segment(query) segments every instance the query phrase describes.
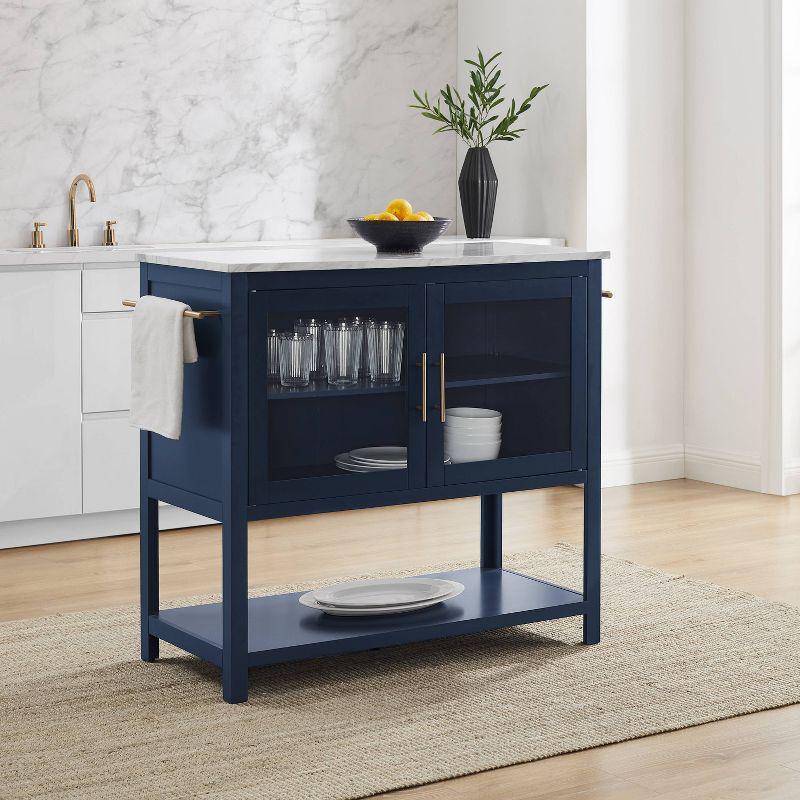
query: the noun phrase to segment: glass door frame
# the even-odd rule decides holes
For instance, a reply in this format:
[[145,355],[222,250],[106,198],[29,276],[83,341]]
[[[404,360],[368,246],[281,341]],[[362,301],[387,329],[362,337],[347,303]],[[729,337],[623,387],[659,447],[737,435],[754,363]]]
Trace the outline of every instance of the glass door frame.
[[[458,282],[426,285],[428,368],[428,398],[435,413],[429,412],[427,430],[427,466],[428,486],[441,486],[563,472],[585,468],[587,445],[586,429],[587,421],[586,395],[587,375],[587,278],[583,276],[550,278],[529,278],[494,281]],[[570,446],[569,450],[444,466],[444,427],[441,412],[442,392],[446,379],[446,368],[442,376],[440,358],[445,349],[445,318],[447,306],[451,304],[568,298],[571,302],[570,331]]]
[[[265,505],[270,503],[326,499],[384,491],[400,491],[425,487],[426,447],[425,432],[418,406],[422,390],[421,371],[416,365],[423,351],[426,325],[424,286],[393,285],[265,290],[250,290],[249,298],[249,505]],[[300,314],[315,312],[329,313],[363,311],[392,307],[405,309],[407,325],[404,346],[404,364],[407,424],[408,468],[380,473],[335,475],[274,481],[269,478],[269,410],[266,343],[270,314],[293,312]],[[298,402],[291,398],[279,402]]]

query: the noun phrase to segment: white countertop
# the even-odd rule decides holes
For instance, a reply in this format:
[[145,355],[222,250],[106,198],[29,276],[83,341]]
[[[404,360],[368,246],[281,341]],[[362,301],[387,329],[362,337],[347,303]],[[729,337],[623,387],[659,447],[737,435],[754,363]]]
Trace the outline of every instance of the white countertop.
[[225,243],[170,243],[148,244],[127,244],[110,247],[104,246],[35,248],[20,248],[0,249],[0,267],[11,266],[78,265],[85,264],[106,264],[138,262],[142,255],[154,249],[175,251],[194,250],[255,249],[274,246],[286,246],[288,242],[227,242]]
[[494,263],[522,263],[600,259],[609,258],[609,251],[588,251],[541,243],[540,239],[502,237],[486,240],[477,240],[460,237],[443,237],[426,247],[421,255],[379,255],[373,246],[359,239],[337,239],[302,242],[275,243],[257,248],[235,248],[191,250],[156,249],[140,252],[141,259],[150,263],[231,273],[236,272],[258,272],[364,268],[439,267]]

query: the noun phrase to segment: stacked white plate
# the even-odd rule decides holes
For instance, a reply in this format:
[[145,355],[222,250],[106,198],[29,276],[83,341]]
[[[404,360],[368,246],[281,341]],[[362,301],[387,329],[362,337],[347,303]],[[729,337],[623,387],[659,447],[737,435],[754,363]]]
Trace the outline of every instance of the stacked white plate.
[[338,454],[335,458],[336,465],[342,470],[357,473],[363,473],[407,468],[407,448],[398,446],[374,447],[360,448],[344,453]]
[[342,583],[309,592],[298,598],[301,605],[335,616],[371,616],[404,613],[423,609],[452,599],[464,591],[463,584],[450,580],[420,577],[401,579],[375,579]]
[[383,447],[374,447],[360,448],[335,456],[335,463],[341,469],[349,472],[362,473],[388,470],[407,469],[407,448],[396,446],[385,446]]
[[502,413],[496,410],[481,408],[460,407],[448,409],[444,426],[444,454],[451,459],[453,464],[498,459],[501,445],[501,431]]

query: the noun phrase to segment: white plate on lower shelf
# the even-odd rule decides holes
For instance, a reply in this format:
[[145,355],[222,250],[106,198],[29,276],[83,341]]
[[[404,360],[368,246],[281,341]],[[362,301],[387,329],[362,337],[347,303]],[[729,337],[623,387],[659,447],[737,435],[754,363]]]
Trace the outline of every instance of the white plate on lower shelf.
[[305,593],[299,598],[299,602],[306,607],[320,611],[333,616],[354,616],[363,617],[407,613],[427,608],[445,602],[458,596],[464,591],[464,586],[458,582],[453,582],[457,588],[447,595],[420,603],[406,605],[366,608],[340,608],[324,605],[315,600],[312,592]]
[[455,587],[453,581],[424,577],[416,577],[401,579],[372,579],[340,583],[312,591],[314,598],[323,605],[346,608],[384,607],[398,605],[408,605],[440,598],[452,592]]

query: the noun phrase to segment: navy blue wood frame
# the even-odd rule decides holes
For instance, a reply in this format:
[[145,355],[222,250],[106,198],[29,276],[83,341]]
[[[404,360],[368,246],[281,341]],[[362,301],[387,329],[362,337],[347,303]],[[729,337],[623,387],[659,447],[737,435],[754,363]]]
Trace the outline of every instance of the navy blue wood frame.
[[[140,538],[142,659],[156,660],[160,638],[223,668],[223,696],[228,703],[247,700],[248,667],[258,664],[339,653],[566,616],[582,615],[584,643],[596,643],[600,636],[600,403],[601,261],[446,267],[442,268],[327,270],[288,273],[226,274],[142,263],[140,292],[183,300],[197,308],[218,308],[222,316],[195,323],[200,361],[186,370],[183,435],[177,443],[149,433],[141,433],[141,533]],[[508,573],[502,568],[502,493],[539,487],[584,484],[584,563],[582,596],[563,594],[557,604],[476,618],[444,618],[433,625],[416,615],[373,635],[321,638],[289,652],[252,652],[248,620],[250,612],[263,607],[247,599],[247,520],[477,495],[481,496],[481,574]],[[259,439],[259,421],[254,419],[253,388],[257,368],[250,308],[253,296],[269,297],[285,290],[321,291],[328,300],[334,288],[375,296],[381,308],[393,305],[385,299],[404,286],[409,316],[407,379],[410,447],[420,460],[409,471],[407,487],[367,485],[362,493],[312,498],[287,496],[277,503],[253,490],[252,442]],[[429,353],[429,419],[438,420],[438,353],[442,352],[445,299],[470,295],[469,283],[482,283],[481,300],[512,293],[531,280],[541,281],[530,289],[562,292],[572,300],[571,451],[538,465],[511,458],[512,468],[498,472],[467,464],[458,481],[443,482],[441,424],[425,426],[415,417],[422,377],[413,360],[424,351]],[[175,622],[180,613],[159,612],[158,504],[159,499],[223,522],[223,601],[219,607],[219,641]],[[569,591],[531,578],[529,585],[553,586],[554,591]]]

